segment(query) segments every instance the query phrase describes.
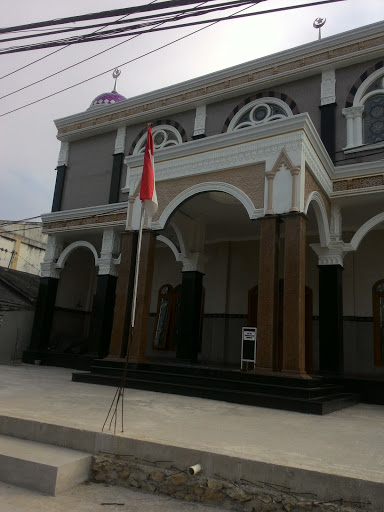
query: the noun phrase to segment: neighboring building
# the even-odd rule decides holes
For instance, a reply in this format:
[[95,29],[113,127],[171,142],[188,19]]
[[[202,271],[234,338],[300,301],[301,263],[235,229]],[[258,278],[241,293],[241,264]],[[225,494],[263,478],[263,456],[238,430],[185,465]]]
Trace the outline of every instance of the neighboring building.
[[42,226],[41,222],[16,222],[0,220],[0,266],[33,274],[40,275],[40,266],[44,258],[47,239],[47,235],[42,233]]
[[0,268],[0,363],[5,363],[14,362],[21,359],[23,352],[28,346],[30,340],[36,302],[39,286],[39,277],[31,274],[10,269]]
[[140,208],[138,194],[148,122],[153,124],[158,212],[144,221],[135,327],[128,360],[139,363],[152,358],[240,366],[241,327],[248,324],[258,326],[257,366],[265,370],[300,376],[315,373],[377,378],[384,375],[384,27],[383,21],[127,100],[113,92],[96,98],[88,110],[56,121],[61,146],[52,212],[42,215],[43,229],[49,238],[42,270],[39,301],[29,357],[35,358],[36,351],[60,354],[66,352],[122,358],[126,355]]

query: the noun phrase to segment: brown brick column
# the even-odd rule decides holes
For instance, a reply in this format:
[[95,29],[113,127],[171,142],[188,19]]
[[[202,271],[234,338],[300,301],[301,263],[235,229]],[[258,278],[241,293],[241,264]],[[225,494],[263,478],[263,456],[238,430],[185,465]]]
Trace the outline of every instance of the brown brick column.
[[128,341],[130,325],[132,298],[136,257],[138,233],[131,231],[127,231],[122,234],[121,249],[121,259],[116,287],[115,303],[111,341],[109,349],[109,357],[114,358],[125,357]]
[[279,268],[280,220],[278,216],[268,216],[258,220],[261,224],[259,258],[258,306],[257,358],[256,363],[257,367],[272,368],[276,368],[278,333],[278,304]]
[[306,233],[306,216],[300,213],[293,213],[284,216],[285,226],[285,244],[284,267],[284,305],[283,322],[284,326],[283,341],[283,370],[300,374],[305,374],[305,263]]
[[129,348],[128,358],[130,362],[141,362],[145,361],[148,325],[150,309],[155,250],[155,243],[156,237],[153,231],[148,230],[143,232],[142,242],[140,256],[139,272],[135,321],[135,325]]

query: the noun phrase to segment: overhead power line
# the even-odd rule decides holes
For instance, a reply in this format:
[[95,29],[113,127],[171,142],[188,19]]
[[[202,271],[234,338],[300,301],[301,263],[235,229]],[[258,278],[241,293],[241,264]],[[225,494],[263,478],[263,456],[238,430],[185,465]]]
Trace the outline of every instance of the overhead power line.
[[[207,1],[205,1],[201,4],[187,9],[181,9],[168,12],[164,14],[162,12],[149,15],[126,19],[128,15],[111,22],[107,24],[103,23],[81,26],[70,27],[58,29],[47,29],[49,32],[40,32],[32,34],[27,34],[23,31],[22,35],[0,39],[0,43],[11,41],[42,37],[47,35],[51,35],[90,29],[100,27],[95,33],[100,33],[100,30],[108,26],[113,26],[117,25],[139,23],[136,27],[147,26],[161,22],[168,21],[172,21],[176,19],[183,19],[194,16],[204,15],[216,11],[240,6],[244,4],[257,4],[265,0],[227,0],[226,2],[206,5]],[[81,37],[81,38],[93,36],[94,33],[75,37]],[[119,30],[126,30],[124,28]]]
[[19,220],[13,221],[0,221],[0,226],[7,225],[12,225],[31,220],[36,219],[42,217],[39,215],[37,216],[36,216]]
[[[234,15],[180,24],[175,24],[165,27],[156,27],[151,29],[145,28],[157,22],[148,22],[140,25],[105,31],[101,31],[96,34],[86,34],[69,38],[37,43],[28,45],[10,47],[0,50],[0,54],[8,54],[66,45],[69,44],[76,44],[104,40],[119,37],[124,37],[127,35],[139,35],[151,32],[187,27],[202,24],[213,23],[227,20],[273,13],[312,6],[339,2],[344,0],[320,0],[320,1],[297,5],[278,8],[239,15]],[[225,8],[224,6],[214,10],[222,10],[228,8],[232,8],[236,5],[243,5],[250,4],[253,6],[265,0],[235,0],[235,3],[231,2],[227,3]],[[185,17],[196,15],[192,14]],[[164,20],[168,22],[173,20]]]
[[[43,27],[48,27],[54,25],[58,25],[83,21],[126,15],[143,12],[147,12],[177,7],[187,5],[191,5],[200,3],[199,0],[171,0],[173,1],[158,2],[155,6],[153,3],[144,5],[112,10],[104,11],[71,17],[62,18],[58,19],[22,25],[4,28],[0,28],[0,34],[8,33],[27,29]],[[208,2],[212,2],[216,0],[205,0]],[[267,0],[258,0],[262,2]]]
[[[159,47],[158,47],[130,60],[120,64],[86,79],[60,90],[31,102],[11,110],[0,115],[1,118],[12,113],[50,98],[61,93],[88,82],[112,71],[117,67],[121,68],[128,64],[147,56],[176,43],[208,28],[219,22],[220,21],[215,21],[206,26],[189,33]],[[307,4],[302,4],[298,6],[291,6],[263,12],[268,13],[311,6],[316,5],[332,3],[346,0],[322,0],[320,1],[314,2]],[[227,20],[234,19],[240,13],[250,8],[252,6],[248,6],[223,19]],[[261,14],[260,12],[256,14]]]
[[[34,64],[51,56],[56,53],[61,51],[71,45],[69,44],[66,46],[58,49],[46,55],[27,64],[17,69],[2,76],[0,76],[0,80],[5,78],[22,70]],[[15,91],[16,92],[20,91],[29,86],[27,86]],[[2,97],[3,98],[9,96],[10,94],[14,94],[15,93],[13,92]],[[158,0],[152,0],[151,4],[155,3]],[[123,16],[117,21],[121,20],[127,16]],[[114,46],[117,46],[124,43],[118,43],[118,44]],[[107,27],[108,25],[107,23],[103,28]],[[43,80],[41,80],[34,83],[38,83]],[[89,59],[85,59],[83,62]],[[105,52],[101,52],[99,54],[103,53]],[[49,76],[55,76],[53,75],[55,74],[51,75]],[[74,66],[70,66],[69,68]],[[102,29],[97,29],[100,30]],[[109,50],[104,50],[107,51]]]

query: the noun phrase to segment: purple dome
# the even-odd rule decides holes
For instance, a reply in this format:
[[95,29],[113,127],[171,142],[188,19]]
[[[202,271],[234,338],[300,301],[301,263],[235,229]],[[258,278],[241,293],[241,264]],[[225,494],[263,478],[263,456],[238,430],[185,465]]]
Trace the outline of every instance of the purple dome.
[[125,97],[115,91],[111,91],[113,92],[106,92],[99,95],[93,100],[90,106],[90,107],[102,105],[109,105],[117,103],[122,101],[126,99]]

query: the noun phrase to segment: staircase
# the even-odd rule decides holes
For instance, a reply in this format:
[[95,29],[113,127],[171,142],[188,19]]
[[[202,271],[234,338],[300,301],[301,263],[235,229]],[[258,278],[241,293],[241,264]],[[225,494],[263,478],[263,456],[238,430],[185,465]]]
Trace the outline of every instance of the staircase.
[[[356,404],[359,400],[358,395],[346,392],[344,386],[321,377],[301,378],[278,375],[260,374],[235,370],[228,370],[191,365],[155,363],[129,364],[124,387],[210,399],[250,405],[313,414],[324,415]],[[124,365],[123,361],[95,360],[91,366],[90,372],[74,373],[72,377],[72,381],[115,386],[120,386]]]
[[13,437],[0,435],[0,481],[54,496],[59,493],[67,490],[83,482],[89,478],[92,455],[74,450]]

